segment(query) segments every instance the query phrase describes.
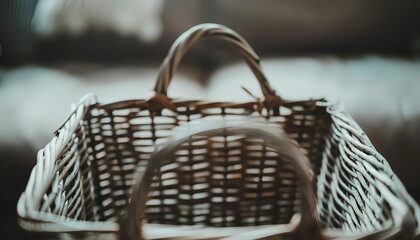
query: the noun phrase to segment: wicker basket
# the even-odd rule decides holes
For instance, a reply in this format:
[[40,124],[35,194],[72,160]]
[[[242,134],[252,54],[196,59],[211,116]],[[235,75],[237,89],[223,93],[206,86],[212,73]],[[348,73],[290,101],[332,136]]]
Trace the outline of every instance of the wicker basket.
[[[203,24],[192,28],[177,39],[161,67],[153,98],[106,103],[99,102],[91,95],[83,98],[49,144],[38,153],[37,165],[33,169],[27,186],[18,203],[19,224],[24,229],[47,237],[70,239],[147,239],[212,239],[229,238],[238,239],[285,238],[304,239],[337,238],[360,239],[404,239],[419,235],[420,210],[417,204],[409,195],[384,158],[377,152],[361,129],[342,108],[322,99],[298,101],[287,101],[276,95],[261,70],[258,57],[245,40],[232,30],[217,24]],[[173,74],[182,57],[193,44],[203,38],[218,38],[231,44],[245,60],[260,83],[264,98],[244,103],[212,102],[171,99],[167,97],[167,89]],[[206,119],[231,121],[239,116],[264,120],[266,126],[256,131],[252,121],[249,127],[239,127],[239,132],[229,132],[226,127],[215,126],[211,132],[189,130],[181,137],[173,133],[177,126]],[[281,147],[285,137],[281,134],[270,134],[273,125],[298,142],[300,152],[309,159],[315,195],[311,194],[309,169],[304,167],[304,160],[286,161]],[[171,135],[173,139],[159,151],[152,155]],[[172,161],[164,161],[168,153],[176,154]],[[148,222],[140,235],[143,216]],[[306,158],[296,152],[295,160]],[[153,169],[159,169],[153,179]]]

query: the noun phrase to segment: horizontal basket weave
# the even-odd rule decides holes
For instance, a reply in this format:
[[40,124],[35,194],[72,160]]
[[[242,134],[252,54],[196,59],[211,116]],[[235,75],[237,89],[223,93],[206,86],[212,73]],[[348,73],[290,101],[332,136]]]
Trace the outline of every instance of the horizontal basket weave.
[[[420,212],[417,204],[409,195],[384,158],[377,152],[361,129],[342,108],[323,99],[288,101],[281,98],[272,90],[261,69],[258,57],[246,41],[235,32],[223,26],[214,24],[203,24],[192,28],[177,39],[161,67],[154,96],[148,99],[134,99],[109,103],[99,102],[91,94],[81,100],[69,118],[57,132],[51,142],[43,149],[39,151],[37,163],[32,172],[27,186],[18,203],[19,224],[24,229],[47,237],[72,239],[96,238],[100,239],[141,238],[141,234],[126,228],[134,222],[127,222],[128,208],[132,194],[138,194],[139,189],[133,188],[140,180],[135,172],[146,172],[149,160],[159,145],[164,143],[173,133],[174,127],[202,119],[234,119],[240,115],[260,119],[283,130],[299,144],[300,150],[309,160],[313,172],[318,228],[325,238],[342,238],[361,239],[366,237],[386,239],[407,238],[420,235]],[[296,174],[296,169],[282,162],[272,152],[267,150],[265,142],[246,138],[239,141],[241,148],[237,149],[238,140],[232,140],[225,136],[218,136],[205,146],[192,144],[182,145],[176,156],[182,163],[181,167],[171,168],[171,164],[165,164],[160,168],[150,191],[145,217],[149,221],[151,230],[167,225],[204,225],[208,229],[227,227],[235,229],[239,227],[256,229],[261,225],[292,224],[295,214],[300,212],[302,180]],[[201,38],[216,38],[226,41],[240,53],[260,83],[264,98],[242,103],[217,102],[171,99],[167,97],[167,90],[176,67],[188,49]],[[241,185],[230,186],[228,179],[235,179],[238,173],[243,181]],[[223,237],[233,237],[239,230],[232,230]],[[147,236],[148,224],[143,232]],[[238,161],[242,163],[241,168],[237,168]],[[313,230],[300,228],[302,232]],[[217,151],[222,155],[211,155]]]
[[[176,215],[189,214],[187,224],[228,225],[258,225],[262,221],[274,223],[286,217],[290,219],[290,214],[299,207],[300,219],[291,224],[271,226],[272,233],[281,236],[294,236],[304,239],[308,236],[320,236],[315,207],[315,195],[312,188],[312,172],[307,157],[300,152],[298,144],[282,132],[277,125],[270,125],[265,122],[258,122],[251,118],[238,119],[201,121],[197,120],[185,125],[173,129],[173,134],[149,160],[148,167],[143,171],[139,171],[127,216],[123,221],[125,228],[123,235],[126,239],[141,238],[132,233],[141,233],[142,217],[147,210],[155,209],[149,204],[153,201],[160,209],[163,205],[168,209],[161,218]],[[256,234],[254,229],[237,234],[227,231],[223,237],[243,238],[242,234],[251,235],[261,239],[268,233]],[[164,191],[178,192],[172,195],[165,194],[164,198],[149,201],[146,208],[146,203],[150,195],[162,195],[162,184]],[[211,235],[218,234],[218,230],[208,228],[199,230],[210,232]],[[186,158],[183,153],[187,150],[194,153],[192,157]],[[166,225],[160,229],[167,232]],[[155,234],[154,238],[162,239]],[[152,234],[147,233],[148,239]]]

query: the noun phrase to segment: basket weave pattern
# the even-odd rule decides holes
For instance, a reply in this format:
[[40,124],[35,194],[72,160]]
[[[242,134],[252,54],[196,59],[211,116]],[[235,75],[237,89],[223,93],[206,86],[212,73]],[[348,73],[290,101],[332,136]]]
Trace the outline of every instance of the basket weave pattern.
[[[191,29],[177,40],[163,63],[155,90],[157,95],[149,99],[130,100],[107,103],[101,103],[91,96],[82,99],[71,116],[57,132],[51,143],[38,153],[38,161],[18,205],[21,226],[27,230],[41,232],[56,236],[89,237],[101,233],[117,239],[123,226],[119,224],[126,214],[132,194],[138,190],[132,188],[138,180],[136,172],[146,171],[149,160],[159,145],[172,135],[175,127],[201,119],[234,119],[241,115],[261,119],[282,129],[298,143],[301,151],[309,159],[314,175],[313,182],[317,199],[316,209],[321,226],[334,231],[325,234],[333,238],[347,234],[355,238],[361,238],[374,231],[376,236],[389,238],[419,235],[419,207],[406,191],[385,160],[373,147],[364,133],[344,110],[322,99],[302,101],[286,101],[277,96],[268,83],[261,71],[258,57],[241,37],[231,30],[219,25],[208,24]],[[218,227],[249,226],[289,223],[293,215],[301,210],[301,181],[293,164],[286,164],[267,144],[263,139],[244,137],[240,135],[221,135],[205,138],[191,138],[179,147],[173,162],[167,162],[161,166],[152,184],[147,204],[146,217],[150,223],[181,225],[201,224]],[[265,98],[243,103],[211,102],[196,100],[175,100],[167,97],[167,89],[177,64],[190,46],[202,37],[218,38],[226,41],[235,47],[255,74],[261,86]],[[399,232],[409,235],[398,235]]]

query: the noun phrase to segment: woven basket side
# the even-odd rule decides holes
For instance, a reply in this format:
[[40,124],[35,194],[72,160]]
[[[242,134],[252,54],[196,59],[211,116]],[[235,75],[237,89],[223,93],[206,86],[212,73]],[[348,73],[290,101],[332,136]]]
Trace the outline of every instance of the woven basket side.
[[419,207],[409,195],[400,181],[395,175],[386,161],[374,148],[362,130],[348,114],[342,109],[329,110],[333,119],[331,134],[327,141],[323,156],[323,161],[317,184],[318,190],[318,210],[321,222],[330,228],[352,232],[358,230],[369,232],[375,229],[389,230],[396,229],[395,232],[407,234],[406,236],[418,235],[419,219]]
[[[83,120],[91,104],[96,100],[91,95],[81,99],[79,104],[69,118],[57,132],[55,137],[44,149],[40,150],[38,154],[37,163],[32,172],[26,188],[18,203],[19,224],[24,229],[35,232],[41,232],[51,237],[57,237],[63,232],[68,232],[80,231],[80,229],[89,229],[94,232],[116,232],[117,229],[115,224],[103,224],[101,227],[92,222],[97,220],[95,206],[95,201],[92,190],[94,189],[91,181],[89,139],[84,120]],[[80,221],[88,221],[84,224],[80,224]]]

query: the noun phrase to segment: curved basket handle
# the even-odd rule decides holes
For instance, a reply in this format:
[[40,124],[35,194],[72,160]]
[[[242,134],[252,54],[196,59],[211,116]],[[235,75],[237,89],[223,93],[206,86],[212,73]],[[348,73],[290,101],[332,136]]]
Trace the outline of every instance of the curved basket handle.
[[271,127],[267,125],[257,124],[249,124],[249,122],[237,122],[233,123],[221,122],[216,121],[203,124],[195,128],[184,128],[180,127],[178,132],[173,135],[161,149],[153,154],[149,161],[149,165],[143,174],[139,174],[133,187],[133,191],[128,210],[128,216],[121,221],[121,238],[126,240],[131,239],[142,239],[141,232],[142,221],[146,208],[146,203],[149,197],[148,195],[152,181],[157,169],[159,169],[164,161],[174,154],[180,145],[191,137],[196,135],[205,136],[211,136],[223,134],[241,134],[250,137],[254,137],[267,140],[267,145],[274,149],[285,159],[289,160],[296,168],[298,174],[302,180],[301,217],[300,223],[293,233],[297,234],[295,239],[321,239],[321,232],[318,223],[315,205],[316,205],[315,196],[312,187],[312,172],[307,157],[299,151],[297,143],[288,137],[276,127]]
[[216,24],[206,23],[204,24],[196,25],[181,35],[174,43],[159,69],[159,75],[154,90],[158,93],[165,95],[167,95],[167,90],[173,75],[179,63],[188,50],[199,40],[203,38],[216,38],[224,41],[230,44],[238,51],[255,75],[258,80],[265,97],[270,96],[274,96],[275,94],[262,71],[261,67],[259,63],[260,59],[246,40],[233,30],[222,25]]

